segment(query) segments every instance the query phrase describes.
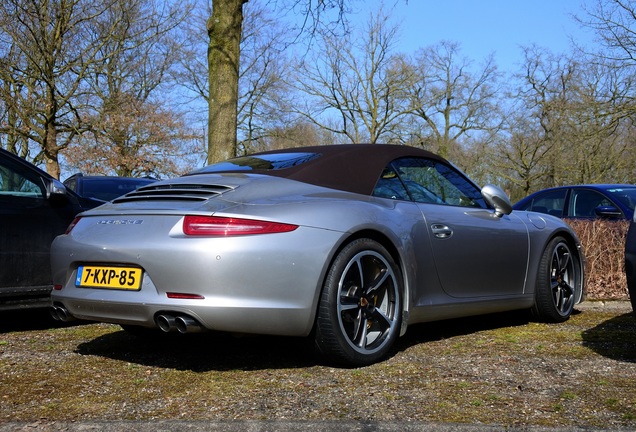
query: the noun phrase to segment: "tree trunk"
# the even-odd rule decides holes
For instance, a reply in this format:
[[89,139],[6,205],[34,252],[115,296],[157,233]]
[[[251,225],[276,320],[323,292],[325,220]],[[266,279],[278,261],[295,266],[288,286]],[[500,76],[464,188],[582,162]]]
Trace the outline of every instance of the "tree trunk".
[[56,98],[55,85],[54,87],[55,79],[53,72],[47,74],[48,82],[46,96],[45,121],[43,127],[44,131],[43,154],[47,172],[56,179],[60,179],[60,169],[58,156],[59,150],[57,141],[58,135],[58,131],[55,123],[58,115],[58,102]]
[[237,136],[237,114],[240,44],[243,16],[243,5],[248,0],[213,0],[213,13],[207,22],[207,28],[209,37],[208,56],[209,78],[208,158],[208,163],[213,163],[236,156]]
[[61,173],[58,156],[59,150],[57,143],[57,131],[53,123],[46,126],[48,130],[46,134],[44,152],[44,156],[46,167],[46,171],[52,176],[57,179],[60,179],[60,173]]

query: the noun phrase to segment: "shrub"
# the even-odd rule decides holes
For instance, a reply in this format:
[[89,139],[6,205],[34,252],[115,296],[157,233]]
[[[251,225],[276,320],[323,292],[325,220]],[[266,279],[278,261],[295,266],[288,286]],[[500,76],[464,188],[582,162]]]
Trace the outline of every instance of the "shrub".
[[577,234],[581,242],[586,259],[586,279],[587,295],[589,300],[629,300],[624,269],[624,254],[626,234],[629,226],[629,221],[585,220],[571,220],[565,220]]

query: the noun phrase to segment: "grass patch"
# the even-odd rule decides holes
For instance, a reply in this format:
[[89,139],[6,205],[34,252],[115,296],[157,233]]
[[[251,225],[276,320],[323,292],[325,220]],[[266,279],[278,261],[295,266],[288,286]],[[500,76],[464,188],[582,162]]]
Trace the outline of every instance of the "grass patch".
[[629,314],[587,310],[558,325],[533,323],[515,313],[415,325],[398,343],[388,360],[365,368],[335,368],[320,364],[305,348],[304,342],[289,338],[249,337],[240,339],[209,334],[180,338],[138,339],[123,332],[117,325],[99,324],[3,331],[0,346],[0,387],[11,390],[0,396],[0,421],[54,421],[135,419],[139,420],[188,418],[193,420],[270,419],[334,420],[343,418],[370,421],[398,420],[495,424],[512,426],[571,426],[636,428],[635,408],[636,402],[636,320]]

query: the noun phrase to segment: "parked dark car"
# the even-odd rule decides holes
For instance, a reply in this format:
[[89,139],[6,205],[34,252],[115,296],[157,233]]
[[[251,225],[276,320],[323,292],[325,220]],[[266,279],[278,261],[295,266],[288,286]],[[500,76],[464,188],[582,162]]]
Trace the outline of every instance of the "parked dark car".
[[135,191],[138,187],[147,185],[158,180],[151,177],[136,178],[132,177],[106,176],[90,176],[79,173],[73,175],[67,179],[63,183],[68,189],[72,190],[82,197],[87,197],[101,200],[107,202],[119,197],[129,192]]
[[21,158],[0,148],[0,310],[31,307],[47,307],[52,286],[50,263],[50,247],[54,238],[64,232],[77,214],[83,211],[97,206],[102,202],[82,198],[69,191],[57,180],[45,172]]
[[636,201],[636,185],[626,184],[590,184],[586,185],[577,185],[558,187],[541,190],[530,195],[513,205],[514,210],[526,210],[544,213],[563,218],[591,219],[598,218],[632,220]]
[[626,273],[628,290],[634,315],[636,318],[636,219],[632,219],[628,232],[626,240],[625,253],[625,271]]

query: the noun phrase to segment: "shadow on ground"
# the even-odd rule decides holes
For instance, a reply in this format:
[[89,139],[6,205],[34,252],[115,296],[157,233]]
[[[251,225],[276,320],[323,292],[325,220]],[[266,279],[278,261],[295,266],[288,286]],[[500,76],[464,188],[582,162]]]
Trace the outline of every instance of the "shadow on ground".
[[409,326],[407,334],[396,342],[396,348],[400,350],[404,350],[414,345],[422,343],[466,335],[487,330],[491,330],[506,327],[513,327],[525,325],[529,323],[529,312],[525,311],[512,311],[498,313],[424,323]]
[[[115,331],[79,345],[76,351],[80,354],[101,356],[147,366],[204,372],[210,370],[257,370],[275,368],[300,368],[329,364],[315,354],[311,346],[311,338],[300,338],[261,336],[248,336],[238,337],[230,335],[210,333],[181,335],[158,333],[154,336],[137,337],[124,331]],[[487,329],[528,324],[527,316],[517,312],[441,321],[411,326],[406,335],[398,340],[389,357],[417,344],[469,334]]]
[[256,370],[274,368],[300,368],[316,365],[317,361],[312,357],[306,339],[264,336],[248,336],[240,337],[229,335],[212,333],[192,334],[163,334],[141,337],[130,334],[122,330],[107,334],[79,345],[76,352],[83,355],[95,355],[147,366],[204,372],[210,370]]
[[614,360],[628,362],[636,362],[636,320],[633,314],[630,312],[609,319],[589,329],[582,332],[583,345],[603,356]]
[[[152,337],[137,337],[122,330],[112,332],[78,345],[76,350],[79,354],[100,356],[143,365],[199,372],[210,370],[256,370],[272,368],[300,368],[328,364],[314,353],[309,338],[299,338],[260,336],[236,336],[212,333],[180,335],[168,335],[159,333]],[[528,315],[518,312],[511,312],[411,325],[406,335],[398,340],[389,356],[393,356],[415,345],[498,328],[527,325]],[[631,312],[618,315],[582,332],[583,345],[605,357],[624,362],[636,362],[636,320]],[[0,314],[0,334],[13,332],[46,330],[56,328],[91,324],[86,322],[61,323],[52,319],[46,309],[6,310]]]
[[43,330],[70,326],[88,324],[84,322],[77,321],[69,323],[64,323],[53,319],[50,314],[47,308],[26,308],[24,309],[18,309],[3,311],[0,312],[0,334],[25,331],[30,331]]

